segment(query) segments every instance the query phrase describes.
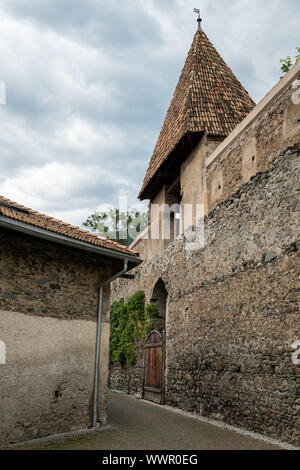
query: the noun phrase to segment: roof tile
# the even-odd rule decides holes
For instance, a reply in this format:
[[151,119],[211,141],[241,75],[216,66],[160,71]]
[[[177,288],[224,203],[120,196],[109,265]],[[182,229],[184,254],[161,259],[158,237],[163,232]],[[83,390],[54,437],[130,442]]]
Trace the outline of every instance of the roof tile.
[[204,132],[208,135],[220,137],[225,137],[242,121],[255,105],[252,99],[216,50],[203,31],[198,29],[195,36],[182,71],[158,139],[139,195],[139,199],[145,199],[147,195],[147,190],[153,178],[159,170],[161,166],[183,137],[189,133],[196,132]]
[[0,195],[0,215],[28,224],[40,228],[75,239],[117,252],[122,253],[137,257],[138,253],[112,240],[105,238],[76,226],[67,223],[41,213],[14,202]]

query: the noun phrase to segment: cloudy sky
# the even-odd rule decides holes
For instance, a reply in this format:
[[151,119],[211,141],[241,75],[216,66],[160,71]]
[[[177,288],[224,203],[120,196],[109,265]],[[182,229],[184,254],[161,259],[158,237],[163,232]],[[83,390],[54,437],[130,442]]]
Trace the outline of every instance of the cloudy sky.
[[130,204],[134,203],[196,28],[196,18],[192,8],[202,7],[203,29],[255,101],[259,101],[281,77],[279,58],[294,54],[296,46],[300,46],[300,7],[298,0],[200,0],[165,0],[0,0],[0,79],[6,83],[6,105],[0,105],[0,194],[30,207],[78,225],[101,204],[116,204],[120,194],[129,196]]

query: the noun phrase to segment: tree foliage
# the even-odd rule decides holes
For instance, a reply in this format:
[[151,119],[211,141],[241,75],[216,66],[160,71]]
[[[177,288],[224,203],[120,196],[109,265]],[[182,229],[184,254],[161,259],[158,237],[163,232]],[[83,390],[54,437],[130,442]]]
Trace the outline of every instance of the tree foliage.
[[126,212],[122,212],[118,209],[110,209],[106,212],[97,212],[89,216],[82,225],[92,232],[96,232],[100,235],[116,241],[121,244],[129,246],[139,233],[142,232],[147,225],[148,221],[148,212],[146,208],[143,210],[139,210],[131,209]]
[[137,291],[133,296],[129,298],[126,303],[123,298],[112,304],[110,312],[110,358],[111,362],[118,362],[124,365],[134,365],[136,356],[135,348],[138,341],[145,340],[148,335],[158,322],[157,318],[158,312],[155,304],[144,304],[144,291]]
[[290,56],[288,56],[284,59],[280,59],[281,67],[282,72],[287,73],[291,68],[300,58],[300,47],[296,47],[297,53],[299,53],[295,56],[295,60],[294,64],[293,61]]

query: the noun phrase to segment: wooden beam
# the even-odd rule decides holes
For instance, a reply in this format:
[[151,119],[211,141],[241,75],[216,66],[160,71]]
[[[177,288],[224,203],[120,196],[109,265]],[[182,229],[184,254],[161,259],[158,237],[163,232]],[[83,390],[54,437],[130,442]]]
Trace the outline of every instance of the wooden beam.
[[180,188],[180,176],[178,176],[169,187],[167,191],[168,194],[172,194],[173,191],[177,193]]

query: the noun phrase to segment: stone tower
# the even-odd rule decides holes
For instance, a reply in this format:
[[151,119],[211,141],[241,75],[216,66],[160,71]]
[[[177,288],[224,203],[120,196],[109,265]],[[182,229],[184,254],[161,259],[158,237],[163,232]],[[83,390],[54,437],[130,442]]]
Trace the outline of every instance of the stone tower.
[[[255,105],[247,92],[209,40],[200,26],[195,35],[176,88],[147,170],[139,196],[141,200],[150,199],[150,204],[169,205],[204,204],[206,213],[205,168],[205,159],[220,143],[247,115]],[[160,239],[147,241],[146,258],[152,257],[165,247],[168,241]],[[170,235],[170,240],[174,238],[176,229]]]

